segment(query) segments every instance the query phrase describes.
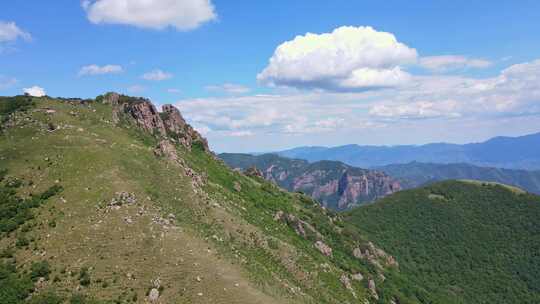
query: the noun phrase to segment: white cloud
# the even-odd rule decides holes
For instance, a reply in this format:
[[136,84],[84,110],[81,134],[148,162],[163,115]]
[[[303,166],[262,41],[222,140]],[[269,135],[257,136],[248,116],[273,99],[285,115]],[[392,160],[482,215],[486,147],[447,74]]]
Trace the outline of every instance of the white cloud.
[[426,69],[431,70],[437,72],[444,72],[461,69],[468,68],[486,68],[491,66],[492,62],[482,59],[469,58],[465,56],[453,55],[445,55],[443,56],[429,56],[420,58],[419,65]]
[[16,78],[0,75],[0,90],[8,89],[9,88],[13,86],[18,82]]
[[26,94],[36,97],[42,97],[46,95],[44,88],[37,86],[33,86],[29,88],[24,88],[23,91]]
[[143,79],[151,81],[161,81],[169,79],[173,77],[173,75],[169,73],[163,71],[159,69],[157,69],[150,72],[143,74],[142,77]]
[[0,21],[0,43],[7,42],[11,42],[20,39],[27,40],[25,41],[31,40],[31,35],[28,33],[22,30],[13,22],[4,22]]
[[180,94],[181,92],[181,90],[179,89],[174,88],[170,88],[166,90],[168,91],[167,92],[171,94]]
[[103,0],[86,0],[81,4],[87,13],[88,19],[95,24],[119,24],[132,25],[137,27],[155,29],[163,29],[168,27],[172,27],[182,31],[194,29],[207,22],[217,18],[213,4],[210,0]]
[[122,73],[124,70],[122,66],[118,65],[108,65],[100,66],[93,64],[91,65],[83,66],[80,70],[78,74],[80,76],[93,75],[114,74]]
[[127,91],[130,93],[140,93],[145,91],[146,89],[147,88],[141,85],[133,85],[129,87],[128,86]]
[[247,93],[251,90],[248,87],[241,85],[229,83],[224,83],[226,84],[216,85],[210,85],[205,87],[207,91],[222,92],[228,94],[234,95],[238,95]]
[[238,131],[233,131],[229,133],[230,136],[239,137],[243,137],[252,136],[255,134],[251,131],[247,130],[242,130]]
[[448,118],[465,117],[512,116],[540,115],[540,59],[531,62],[513,65],[503,70],[498,76],[480,79],[455,76],[454,77],[442,76],[415,77],[411,86],[394,93],[392,97],[381,99],[372,106],[369,113],[376,117],[388,119],[411,119],[444,117]]
[[[256,146],[270,147],[272,141],[282,141],[289,145],[299,145],[299,141],[288,137],[300,139],[310,138],[309,144],[330,144],[329,140],[339,139],[344,143],[363,141],[364,137],[380,142],[386,131],[393,132],[395,140],[400,140],[401,129],[428,134],[431,127],[435,133],[449,125],[463,133],[465,123],[472,129],[476,125],[486,124],[486,128],[494,128],[497,119],[517,122],[534,117],[540,117],[540,60],[511,66],[490,78],[478,78],[442,75],[426,76],[412,76],[407,85],[396,88],[357,92],[295,91],[286,94],[230,96],[180,100],[176,104],[188,121],[196,126],[204,126],[210,140],[223,147],[230,143],[241,144],[246,151],[262,150]],[[255,144],[239,141],[238,136],[252,134]],[[412,135],[408,139],[419,138]],[[229,146],[233,151],[236,146]]]
[[316,34],[309,33],[297,37],[278,46],[270,60],[268,66],[256,77],[260,82],[266,85],[341,91],[391,87],[406,83],[411,77],[401,68],[404,65],[416,62],[417,56],[416,50],[402,43],[398,42],[394,35],[390,33],[377,31],[370,27],[359,27],[345,26],[335,29],[332,33]]

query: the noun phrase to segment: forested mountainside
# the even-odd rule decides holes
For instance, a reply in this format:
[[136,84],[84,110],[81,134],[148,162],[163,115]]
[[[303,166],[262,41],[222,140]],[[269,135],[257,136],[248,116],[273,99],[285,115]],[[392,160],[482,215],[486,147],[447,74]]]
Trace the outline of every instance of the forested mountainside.
[[370,242],[348,228],[342,217],[322,207],[312,199],[300,193],[290,193],[257,176],[250,176],[231,170],[210,151],[205,139],[185,122],[177,109],[167,104],[160,113],[149,100],[111,93],[88,100],[22,96],[0,98],[1,131],[0,138],[1,180],[0,187],[0,298],[6,304],[31,303],[400,303],[419,303],[422,288],[404,280],[397,261],[379,248],[377,242]]
[[517,137],[496,137],[484,142],[460,145],[456,144],[436,143],[417,146],[410,145],[396,146],[371,146],[349,145],[334,147],[300,147],[275,153],[285,157],[303,159],[313,162],[323,160],[331,160],[340,161],[350,165],[365,168],[378,167],[393,164],[400,164],[409,163],[414,161],[428,163],[469,163],[474,165],[500,168],[534,170],[540,170],[540,133]]
[[275,154],[256,155],[228,153],[223,153],[218,156],[225,161],[230,167],[245,170],[253,167],[259,169],[261,176],[292,192],[300,191],[319,201],[323,206],[335,210],[346,210],[375,200],[400,190],[401,186],[398,181],[380,171],[357,168],[335,161],[322,161],[311,163],[304,160],[283,158]]
[[396,164],[379,167],[377,169],[382,171],[393,177],[398,179],[403,188],[415,188],[430,183],[438,181],[456,179],[469,179],[502,183],[518,187],[533,193],[540,194],[540,171],[515,170],[487,167],[481,167],[463,163],[455,164],[440,164],[412,162],[407,164]]
[[540,303],[540,258],[538,254],[540,250],[540,197],[518,189],[498,184],[472,181],[447,181],[417,189],[402,191],[368,206],[357,208],[345,215],[345,221],[355,226],[360,234],[381,245],[384,250],[394,255],[399,262],[399,269],[405,280],[424,287],[423,293],[418,298],[429,297],[433,303]]

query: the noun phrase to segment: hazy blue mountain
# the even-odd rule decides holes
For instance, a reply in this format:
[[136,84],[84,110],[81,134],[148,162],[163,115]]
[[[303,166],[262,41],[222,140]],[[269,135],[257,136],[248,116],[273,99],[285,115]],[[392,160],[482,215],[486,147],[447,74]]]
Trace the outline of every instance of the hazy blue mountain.
[[401,164],[415,161],[429,163],[468,163],[481,166],[515,169],[536,170],[540,169],[540,132],[530,135],[515,137],[496,137],[485,142],[460,145],[456,144],[437,143],[422,145],[378,146],[349,145],[334,147],[300,147],[275,153],[286,157],[304,159],[311,162],[323,160],[332,160],[341,161],[350,165],[365,168],[382,166],[392,164]]
[[516,186],[533,193],[540,194],[540,171],[517,170],[486,167],[481,167],[463,163],[453,164],[440,164],[412,162],[407,164],[395,164],[378,167],[377,169],[382,171],[393,177],[398,178],[403,188],[414,188],[436,181],[455,179],[470,179],[495,182]]

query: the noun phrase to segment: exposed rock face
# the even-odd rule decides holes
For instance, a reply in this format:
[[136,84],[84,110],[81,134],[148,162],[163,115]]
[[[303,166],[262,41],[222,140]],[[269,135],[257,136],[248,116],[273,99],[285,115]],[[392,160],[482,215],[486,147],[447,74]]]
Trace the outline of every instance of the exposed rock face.
[[159,296],[159,290],[156,288],[152,288],[149,293],[148,298],[150,302],[156,302],[158,300]]
[[372,279],[371,278],[368,282],[368,288],[373,298],[377,300],[379,299],[379,297],[377,293],[375,281]]
[[332,254],[332,248],[327,245],[324,242],[320,241],[316,241],[314,245],[323,255],[327,256],[331,256]]
[[156,155],[156,156],[165,157],[169,159],[169,160],[176,161],[178,160],[178,155],[175,147],[170,141],[166,140],[161,140],[158,145],[154,151]]
[[401,185],[397,180],[379,171],[369,170],[352,167],[339,162],[327,161],[312,163],[302,160],[284,158],[276,155],[268,154],[257,156],[242,154],[221,154],[220,156],[230,167],[245,169],[255,166],[260,169],[264,178],[290,191],[300,191],[312,197],[320,202],[326,207],[336,210],[345,210],[363,203],[369,202],[401,190]]
[[244,171],[244,174],[248,176],[255,177],[265,178],[261,170],[257,169],[257,167],[253,166]]
[[180,141],[180,143],[186,147],[191,148],[194,142],[200,142],[202,146],[205,151],[209,151],[207,140],[204,138],[184,120],[178,109],[172,105],[167,104],[162,107],[163,113],[162,117],[166,128],[169,133],[176,139]]
[[353,249],[353,256],[359,259],[363,259],[368,261],[379,269],[383,269],[383,265],[387,267],[399,267],[399,265],[395,258],[387,253],[381,249],[376,247],[372,242],[368,242],[366,247],[364,249],[358,248]]
[[[134,122],[138,127],[147,132],[160,137],[166,140],[177,141],[188,149],[191,149],[196,142],[200,144],[204,151],[209,152],[208,141],[204,138],[184,120],[179,111],[174,106],[169,104],[163,106],[163,112],[159,113],[155,107],[149,100],[142,98],[136,98],[120,95],[116,93],[108,93],[103,97],[102,102],[106,104],[111,104],[113,107],[112,119],[114,123],[120,123],[122,116]],[[163,147],[162,142],[159,147]]]

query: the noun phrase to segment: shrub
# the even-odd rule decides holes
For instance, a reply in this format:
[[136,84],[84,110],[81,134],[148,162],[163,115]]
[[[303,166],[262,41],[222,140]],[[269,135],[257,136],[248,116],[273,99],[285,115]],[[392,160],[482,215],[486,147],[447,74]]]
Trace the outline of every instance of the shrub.
[[30,276],[33,281],[36,281],[38,278],[43,277],[46,279],[50,278],[49,277],[50,271],[50,266],[48,262],[46,261],[39,261],[41,262],[36,262],[32,263],[30,270]]
[[90,275],[87,267],[82,267],[79,274],[79,282],[82,286],[86,286],[90,285],[91,281]]
[[53,291],[48,291],[32,297],[28,303],[31,304],[61,304],[63,303],[63,299]]

